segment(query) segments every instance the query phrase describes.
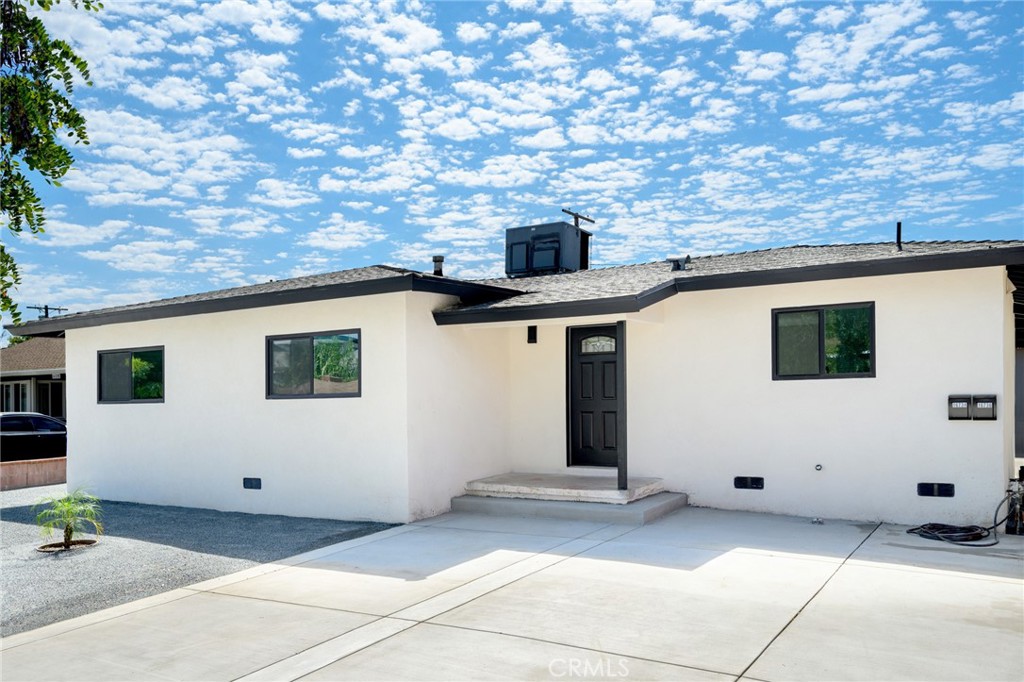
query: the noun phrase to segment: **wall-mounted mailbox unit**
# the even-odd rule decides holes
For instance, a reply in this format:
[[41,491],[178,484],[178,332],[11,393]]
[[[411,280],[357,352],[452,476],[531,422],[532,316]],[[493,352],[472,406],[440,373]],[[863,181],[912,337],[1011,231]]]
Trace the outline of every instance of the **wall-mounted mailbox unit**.
[[972,413],[975,420],[996,420],[996,395],[975,395],[973,398],[973,404]]
[[971,420],[971,415],[972,395],[950,395],[948,398],[948,420]]
[[506,231],[506,274],[510,277],[586,270],[589,266],[589,249],[591,233],[565,222],[557,222],[545,224],[512,228]]

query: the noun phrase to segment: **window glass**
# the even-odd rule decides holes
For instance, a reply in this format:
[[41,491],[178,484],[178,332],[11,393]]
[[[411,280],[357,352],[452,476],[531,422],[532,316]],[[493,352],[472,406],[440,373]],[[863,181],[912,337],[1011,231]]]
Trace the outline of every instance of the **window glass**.
[[65,425],[58,421],[40,417],[33,417],[31,421],[36,431],[45,432],[62,432],[66,431]]
[[163,399],[163,350],[150,350],[148,351],[137,351],[132,354],[131,365],[132,399],[139,400]]
[[294,338],[292,339],[280,339],[271,341],[271,355],[272,377],[271,395],[309,395],[312,391],[311,387],[312,379],[310,370],[311,362],[311,338]]
[[855,374],[870,373],[872,369],[871,344],[871,318],[869,306],[825,309],[825,374]]
[[132,392],[131,352],[108,352],[99,354],[100,394],[100,400],[106,402],[118,402],[131,400]]
[[17,416],[8,416],[0,419],[0,431],[5,432],[29,432],[33,430],[32,424],[28,418]]
[[581,354],[606,353],[611,353],[616,351],[616,339],[613,337],[600,335],[583,338],[581,341],[581,346],[580,350]]
[[356,396],[360,395],[360,331],[352,330],[288,337],[268,338],[268,397]]
[[359,391],[359,353],[358,338],[356,334],[340,334],[334,335],[313,337],[313,394],[323,394],[355,393]]
[[777,375],[784,376],[816,375],[820,373],[819,358],[819,310],[803,311],[781,312],[776,315],[776,325]]
[[164,397],[164,352],[162,348],[151,349],[102,351],[98,354],[99,376],[99,402],[161,401]]
[[874,303],[861,303],[773,311],[773,330],[775,345],[773,363],[773,379],[791,378],[806,379],[833,377],[869,377],[875,375],[874,348]]
[[29,386],[29,382],[15,382],[11,383],[3,383],[2,388],[2,412],[14,412],[27,410],[31,409],[28,393]]

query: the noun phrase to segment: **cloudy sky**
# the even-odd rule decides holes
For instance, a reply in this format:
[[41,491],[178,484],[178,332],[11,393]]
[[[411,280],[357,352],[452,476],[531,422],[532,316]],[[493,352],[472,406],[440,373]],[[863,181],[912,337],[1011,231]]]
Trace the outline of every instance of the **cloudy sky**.
[[429,270],[431,254],[446,254],[446,274],[477,278],[502,274],[504,228],[561,219],[564,206],[595,217],[593,259],[597,266],[794,244],[893,240],[895,221],[903,220],[905,240],[1024,238],[1024,2],[790,2],[786,0],[695,2],[518,0],[502,2],[305,2],[278,0],[161,3],[108,0],[99,14],[60,6],[44,16],[52,34],[68,39],[91,66],[93,86],[76,88],[74,99],[87,118],[91,145],[74,149],[78,164],[61,188],[42,192],[49,209],[46,234],[38,238],[5,239],[24,268],[21,304],[49,304],[81,310],[377,263]]

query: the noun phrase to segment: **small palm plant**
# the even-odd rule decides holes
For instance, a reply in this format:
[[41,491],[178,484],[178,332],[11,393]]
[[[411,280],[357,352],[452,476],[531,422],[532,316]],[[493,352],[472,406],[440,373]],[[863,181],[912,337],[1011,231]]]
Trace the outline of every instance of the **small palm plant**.
[[98,536],[102,533],[103,527],[99,519],[102,513],[98,498],[81,490],[76,490],[62,497],[51,497],[40,500],[33,508],[46,507],[37,514],[36,521],[46,536],[52,535],[54,530],[59,528],[63,530],[63,546],[65,550],[71,549],[73,534],[83,532],[90,525]]

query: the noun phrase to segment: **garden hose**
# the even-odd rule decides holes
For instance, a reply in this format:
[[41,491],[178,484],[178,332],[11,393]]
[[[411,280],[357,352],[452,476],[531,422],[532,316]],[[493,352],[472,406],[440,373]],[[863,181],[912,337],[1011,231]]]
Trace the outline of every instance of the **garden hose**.
[[[1020,493],[1009,491],[996,507],[993,517],[993,526],[983,527],[976,525],[960,526],[937,523],[929,523],[909,529],[905,533],[913,534],[926,539],[941,541],[957,545],[971,547],[990,547],[998,544],[998,526],[1008,520],[1014,508],[1012,501],[1014,497],[1019,497]],[[999,513],[1003,506],[1009,504],[1007,515],[999,521]],[[991,542],[982,543],[982,541],[991,534],[993,538]],[[1016,513],[1020,514],[1019,500]]]

